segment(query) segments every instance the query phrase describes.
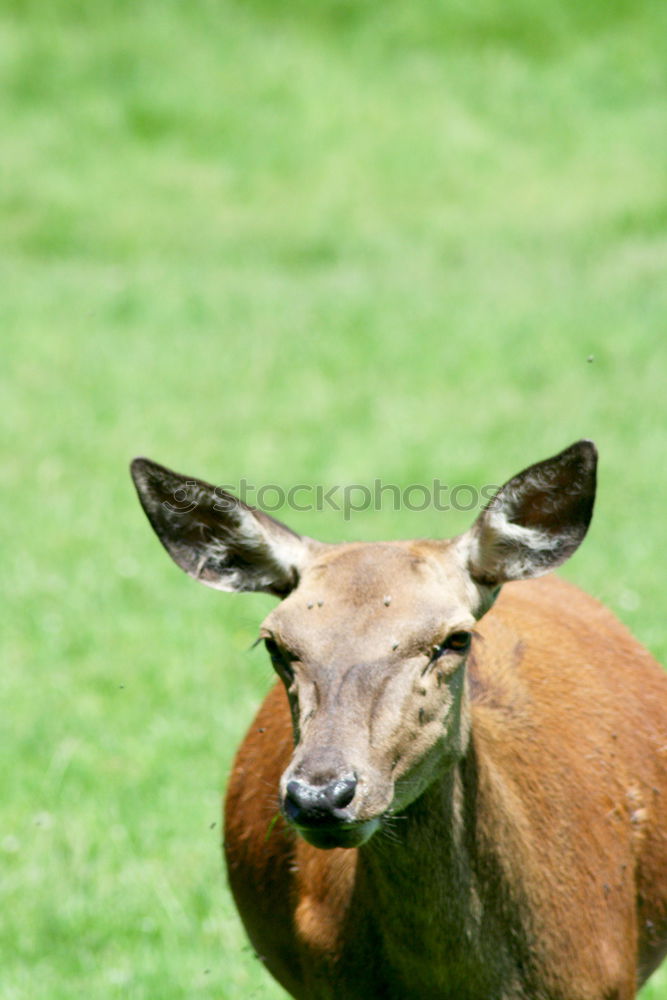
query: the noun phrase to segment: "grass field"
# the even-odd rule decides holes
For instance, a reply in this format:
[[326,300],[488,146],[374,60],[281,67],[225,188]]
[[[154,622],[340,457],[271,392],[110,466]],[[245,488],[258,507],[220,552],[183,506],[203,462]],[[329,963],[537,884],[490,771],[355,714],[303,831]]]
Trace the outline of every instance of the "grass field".
[[[0,0],[0,126],[4,167],[0,189],[0,307],[4,441],[1,529],[4,660],[0,676],[2,769],[0,774],[1,1000],[175,999],[276,1000],[283,995],[254,960],[226,890],[220,858],[219,802],[233,752],[272,676],[262,650],[248,651],[270,598],[216,595],[177,572],[152,536],[131,489],[126,462],[137,453],[216,482],[307,483],[495,483],[584,435],[596,439],[601,453],[600,496],[590,536],[564,573],[611,605],[663,662],[667,662],[665,619],[667,360],[667,7],[662,0],[433,2],[324,0],[305,3],[152,0]],[[467,525],[472,513],[399,510],[278,512],[298,530],[328,539],[451,535]],[[643,1000],[667,1000],[666,970],[642,994]]]

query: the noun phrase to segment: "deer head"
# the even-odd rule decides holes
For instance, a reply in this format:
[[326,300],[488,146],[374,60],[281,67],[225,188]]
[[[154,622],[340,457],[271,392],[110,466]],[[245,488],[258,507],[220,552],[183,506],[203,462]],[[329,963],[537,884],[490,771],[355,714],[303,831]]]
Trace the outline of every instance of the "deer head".
[[281,810],[303,837],[317,847],[358,846],[373,834],[386,816],[406,807],[466,752],[470,723],[465,676],[467,658],[476,641],[475,626],[505,582],[539,576],[560,565],[577,549],[589,526],[595,494],[596,450],[591,442],[581,440],[552,458],[530,467],[507,482],[464,534],[449,540],[327,544],[297,534],[281,523],[219,489],[141,458],[132,462],[132,473],[142,506],[162,544],[181,568],[206,585],[226,591],[264,591],[283,598],[261,625],[260,636],[289,697],[294,729],[294,754],[279,787]]

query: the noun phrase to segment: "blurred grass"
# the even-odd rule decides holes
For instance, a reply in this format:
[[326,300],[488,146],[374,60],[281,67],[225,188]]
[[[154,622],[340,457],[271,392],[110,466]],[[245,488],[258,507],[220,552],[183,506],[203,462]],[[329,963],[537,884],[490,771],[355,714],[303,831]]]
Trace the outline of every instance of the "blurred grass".
[[[657,2],[445,2],[295,0],[286,8],[264,2],[1,0],[0,37],[2,411],[6,427],[0,531],[4,641],[0,855],[2,894],[0,998],[276,998],[282,994],[251,956],[225,889],[219,854],[219,799],[235,747],[271,677],[260,651],[246,652],[270,599],[222,596],[196,586],[170,566],[148,529],[130,488],[125,463],[137,452],[216,482],[336,483],[494,483],[586,434],[598,442],[602,458],[600,495],[592,532],[565,573],[610,604],[663,661],[667,658],[664,614],[666,362],[667,224],[667,6]],[[390,509],[343,518],[334,511],[283,514],[296,529],[328,539],[454,534],[471,516]],[[667,999],[667,975],[662,971],[641,996]]]

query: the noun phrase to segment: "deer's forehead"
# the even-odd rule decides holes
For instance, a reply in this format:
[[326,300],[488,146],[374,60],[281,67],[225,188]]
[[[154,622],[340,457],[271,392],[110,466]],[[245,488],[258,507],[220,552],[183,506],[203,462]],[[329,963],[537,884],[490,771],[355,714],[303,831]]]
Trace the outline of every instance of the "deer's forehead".
[[374,543],[334,547],[306,571],[297,589],[268,615],[264,627],[288,645],[306,653],[313,644],[322,652],[323,646],[363,648],[367,656],[379,655],[399,643],[403,654],[438,638],[444,627],[452,624],[463,625],[470,612],[455,561],[448,557],[447,546],[440,543]]

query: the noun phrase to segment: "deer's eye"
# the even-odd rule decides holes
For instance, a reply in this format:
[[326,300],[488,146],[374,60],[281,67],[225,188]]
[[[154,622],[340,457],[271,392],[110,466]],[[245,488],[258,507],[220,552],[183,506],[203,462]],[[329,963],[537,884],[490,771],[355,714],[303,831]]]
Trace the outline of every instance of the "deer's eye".
[[437,659],[441,656],[449,652],[461,654],[467,652],[470,646],[472,638],[472,632],[461,630],[452,633],[438,646],[434,648],[432,659]]
[[265,646],[275,668],[281,677],[289,683],[294,677],[294,672],[291,663],[291,658],[288,653],[281,649],[273,639],[267,637],[264,640]]

